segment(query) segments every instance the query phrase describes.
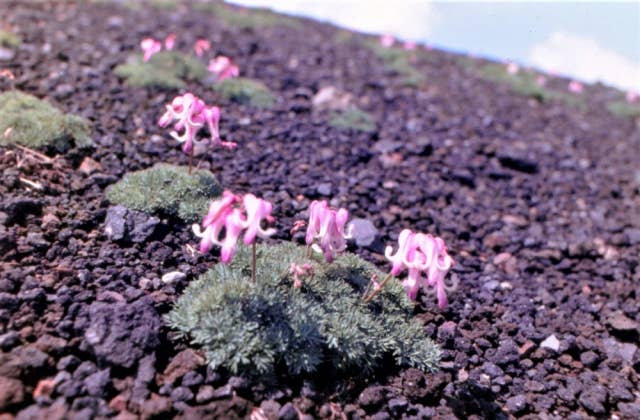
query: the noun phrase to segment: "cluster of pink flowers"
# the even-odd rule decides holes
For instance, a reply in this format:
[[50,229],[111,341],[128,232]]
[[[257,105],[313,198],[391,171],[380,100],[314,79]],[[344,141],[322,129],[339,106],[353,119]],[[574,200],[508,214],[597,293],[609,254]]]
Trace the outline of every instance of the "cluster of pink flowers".
[[[206,123],[208,127],[211,137],[211,144],[214,146],[221,146],[227,148],[235,148],[237,143],[222,141],[219,134],[220,109],[215,106],[207,107],[204,102],[191,93],[185,93],[184,95],[178,96],[168,105],[166,105],[166,111],[158,121],[159,126],[165,127],[175,121],[173,126],[174,130],[169,134],[180,143],[184,143],[183,150],[186,154],[192,152],[197,133]],[[177,133],[182,130],[182,134]]]
[[396,276],[408,269],[408,278],[403,283],[410,299],[415,300],[420,287],[426,290],[429,286],[435,288],[439,307],[444,308],[448,305],[446,292],[447,288],[444,281],[444,277],[453,264],[453,259],[448,255],[446,246],[441,238],[433,236],[429,234],[415,233],[407,228],[400,232],[398,249],[394,255],[393,248],[389,245],[385,250],[385,257],[392,262],[391,275]]
[[[152,38],[146,38],[141,41],[141,48],[144,54],[143,61],[146,62],[155,54],[161,51],[162,47],[162,43]],[[165,38],[164,43],[166,49],[171,51],[174,47],[175,43],[176,35],[172,33]]]
[[289,273],[293,276],[294,280],[293,286],[296,288],[300,288],[302,285],[301,277],[308,276],[313,274],[313,267],[310,263],[306,263],[299,265],[295,263],[291,263]]
[[204,39],[198,39],[194,45],[194,50],[195,54],[199,57],[203,57],[202,56],[206,50],[207,52],[211,47],[211,46],[210,42]]
[[539,87],[543,87],[545,86],[547,82],[547,78],[543,75],[538,75],[536,78],[536,83]]
[[573,80],[568,85],[568,90],[573,93],[577,94],[581,94],[583,92],[584,88],[583,84],[577,81]]
[[514,75],[518,73],[520,69],[519,65],[516,63],[511,61],[506,64],[506,66],[507,72],[512,75]]
[[351,237],[350,233],[345,233],[345,226],[348,219],[348,211],[343,208],[337,210],[329,207],[326,201],[313,201],[310,206],[309,213],[309,221],[306,234],[306,242],[308,246],[312,246],[313,249],[322,253],[328,263],[332,262],[336,253],[343,252],[346,248],[346,240]]
[[629,90],[626,95],[626,99],[628,103],[633,103],[637,101],[639,96],[637,92],[632,90]]
[[228,78],[239,77],[239,70],[238,66],[233,63],[229,57],[223,56],[218,56],[210,61],[208,66],[208,70],[215,75],[217,81],[222,81]]
[[[226,264],[230,262],[235,254],[238,240],[244,230],[243,242],[247,245],[253,244],[257,236],[265,239],[276,233],[274,228],[263,229],[262,221],[273,222],[275,218],[271,216],[272,204],[251,194],[247,194],[241,197],[229,191],[225,191],[220,199],[213,201],[210,205],[208,213],[202,221],[202,230],[198,224],[193,225],[194,234],[200,238],[200,252],[205,253],[209,252],[214,245],[221,246],[221,261]],[[224,227],[224,238],[220,237]],[[242,207],[238,206],[242,202]]]
[[385,48],[389,48],[394,45],[395,41],[395,38],[391,35],[387,34],[383,34],[385,35],[380,36],[379,41],[381,46]]

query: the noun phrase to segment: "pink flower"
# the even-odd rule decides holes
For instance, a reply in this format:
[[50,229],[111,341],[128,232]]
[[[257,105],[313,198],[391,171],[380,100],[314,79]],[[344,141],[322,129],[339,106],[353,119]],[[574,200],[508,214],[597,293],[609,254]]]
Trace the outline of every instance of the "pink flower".
[[171,50],[173,49],[175,44],[176,35],[175,33],[171,33],[165,38],[164,43],[165,47],[167,50]]
[[[326,201],[313,201],[310,206],[309,220],[306,237],[306,241],[307,245],[313,245],[315,250],[318,247],[325,257],[325,259],[329,264],[333,261],[335,253],[343,252],[346,248],[346,239],[351,238],[350,233],[345,233],[345,227],[348,217],[348,211],[343,208],[337,210],[329,208]],[[319,245],[314,242],[319,241]]]
[[239,77],[239,70],[238,66],[234,65],[230,59],[225,56],[217,56],[216,58],[211,60],[208,66],[208,70],[216,76],[216,80],[220,81],[224,80],[228,78]]
[[514,75],[518,73],[519,71],[519,66],[517,63],[513,62],[508,62],[506,66],[507,72],[512,75]]
[[638,93],[632,90],[629,90],[626,95],[626,99],[628,103],[633,103],[637,101],[638,97]]
[[395,42],[395,41],[394,37],[388,34],[385,34],[380,37],[379,41],[381,46],[387,48],[392,47]]
[[540,87],[544,87],[546,84],[547,80],[545,76],[543,75],[538,75],[536,78],[536,84]]
[[162,48],[162,44],[158,41],[157,41],[152,38],[144,38],[140,45],[144,53],[143,61],[146,62],[151,58],[151,56],[159,52]]
[[205,51],[209,50],[211,46],[209,41],[202,39],[198,39],[194,45],[194,49],[195,53],[198,57],[201,57]]
[[210,107],[205,107],[201,115],[204,122],[206,122],[211,136],[211,146],[220,146],[224,148],[231,149],[237,147],[237,143],[234,142],[222,141],[220,137],[219,132],[220,108],[215,106]]
[[568,86],[568,90],[573,93],[579,94],[583,92],[584,88],[584,87],[580,82],[573,80],[575,81],[571,81]]
[[[241,198],[229,191],[225,191],[220,199],[213,201],[210,205],[209,210],[202,222],[202,228],[195,223],[192,227],[194,234],[201,239],[200,246],[200,252],[205,253],[211,250],[214,244],[221,247],[220,261],[226,264],[230,262],[235,254],[238,240],[245,230],[244,241],[247,245],[254,243],[256,237],[267,238],[275,233],[275,229],[262,229],[261,224],[262,220],[272,221],[274,217],[271,216],[272,204],[264,200],[257,198],[253,194],[248,194]],[[236,207],[239,202],[244,203],[244,208]],[[224,227],[224,238],[220,237]]]
[[289,272],[294,278],[294,282],[293,286],[296,288],[301,288],[302,284],[300,277],[305,276],[313,275],[313,266],[307,263],[300,265],[295,263],[291,263]]
[[435,288],[439,307],[444,308],[448,305],[446,292],[449,288],[444,281],[444,277],[453,264],[453,260],[448,254],[444,242],[441,238],[426,234],[414,233],[410,229],[405,229],[400,234],[398,239],[399,245],[398,251],[393,255],[393,248],[389,245],[385,250],[385,257],[392,262],[391,275],[397,276],[407,268],[409,276],[403,282],[409,298],[415,300],[420,287],[426,289],[428,285]]
[[405,41],[403,45],[403,49],[407,51],[411,51],[416,49],[417,45],[415,42],[411,41]]
[[261,226],[262,219],[272,223],[274,219],[271,215],[273,205],[271,203],[265,200],[258,198],[251,194],[246,194],[243,199],[244,206],[247,214],[247,218],[244,226],[246,230],[244,237],[244,243],[247,245],[252,244],[255,240],[255,236],[265,239],[273,235],[276,231],[275,229],[271,228],[265,230]]
[[[166,111],[158,122],[159,126],[164,127],[175,120],[174,129],[170,134],[177,142],[184,143],[183,150],[186,153],[190,153],[196,140],[197,133],[204,124],[204,119],[201,115],[205,108],[204,102],[191,93],[186,93],[173,99],[171,104],[166,106]],[[183,130],[182,135],[177,132]]]

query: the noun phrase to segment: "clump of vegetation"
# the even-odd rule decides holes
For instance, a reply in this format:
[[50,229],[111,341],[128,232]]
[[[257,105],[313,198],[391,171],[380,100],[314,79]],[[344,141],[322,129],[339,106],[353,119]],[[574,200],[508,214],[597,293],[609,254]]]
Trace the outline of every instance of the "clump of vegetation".
[[254,106],[260,108],[268,108],[272,107],[276,100],[275,96],[266,85],[259,81],[247,78],[239,77],[237,78],[230,78],[217,82],[213,85],[213,89],[221,95],[225,99],[240,103]]
[[382,60],[388,68],[402,76],[402,83],[407,86],[417,87],[425,81],[424,75],[414,68],[410,61],[411,52],[397,47],[387,47],[383,46],[377,41],[370,41],[365,44],[373,51],[376,56]]
[[132,210],[142,211],[154,215],[177,217],[188,223],[197,221],[206,213],[209,201],[221,194],[222,189],[213,175],[209,171],[197,170],[189,175],[188,168],[165,164],[157,164],[151,168],[127,174],[123,179],[109,188],[106,193],[107,199],[113,203],[120,204]]
[[172,89],[176,89],[184,87],[187,80],[203,80],[207,75],[207,69],[205,64],[190,56],[174,51],[164,51],[153,55],[147,62],[143,62],[142,56],[136,55],[131,57],[126,64],[119,65],[115,70],[116,75],[126,79],[126,83],[132,86],[147,87],[151,86]]
[[21,42],[18,36],[11,32],[4,30],[0,30],[0,47],[2,47],[14,49],[20,46]]
[[369,114],[354,106],[352,106],[343,111],[333,113],[332,117],[329,123],[332,127],[343,129],[351,129],[370,133],[376,131],[376,126],[374,118]]
[[165,10],[172,10],[176,9],[178,5],[181,2],[178,0],[149,0],[149,4],[154,7]]
[[572,106],[578,107],[582,106],[582,101],[575,96],[565,93],[552,90],[536,82],[537,73],[525,70],[520,70],[515,74],[509,74],[506,67],[500,64],[488,64],[481,69],[480,74],[484,79],[508,85],[512,91],[518,94],[536,99],[538,101],[544,103],[560,100]]
[[[373,301],[365,302],[362,297],[374,276],[384,276],[373,265],[352,254],[341,255],[330,264],[319,259],[307,259],[305,248],[289,243],[273,246],[259,245],[257,249],[258,261],[256,282],[251,281],[251,253],[248,247],[241,248],[233,262],[229,266],[218,265],[190,284],[166,319],[170,326],[204,350],[211,369],[224,368],[234,373],[267,375],[281,373],[292,375],[310,374],[326,368],[356,374],[369,373],[382,365],[384,360],[392,360],[399,366],[409,366],[428,371],[436,370],[440,355],[438,347],[425,336],[420,322],[412,318],[413,306],[400,282],[390,282]],[[297,281],[290,273],[291,265],[303,261],[309,262],[311,275]]]
[[65,114],[45,101],[30,95],[15,91],[11,91],[0,94],[0,145],[16,144],[35,149],[39,149],[59,153],[63,153],[75,146],[81,148],[91,146],[93,143],[90,137],[90,124],[88,120],[71,114]]
[[607,108],[611,114],[621,118],[640,118],[640,105],[626,102],[626,101],[621,100],[619,101],[610,102],[607,104]]
[[299,22],[293,18],[282,14],[275,13],[270,10],[262,8],[245,8],[231,7],[221,2],[214,2],[206,0],[197,3],[193,6],[198,10],[212,13],[219,19],[228,25],[243,29],[252,28],[261,28],[277,26],[285,26],[295,28],[299,27]]

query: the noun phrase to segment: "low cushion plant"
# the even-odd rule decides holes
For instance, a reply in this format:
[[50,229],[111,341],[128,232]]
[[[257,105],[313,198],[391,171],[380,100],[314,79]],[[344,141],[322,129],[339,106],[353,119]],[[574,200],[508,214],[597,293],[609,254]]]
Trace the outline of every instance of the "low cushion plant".
[[213,85],[213,89],[221,95],[225,99],[244,104],[251,105],[258,108],[268,108],[272,107],[276,100],[275,96],[266,85],[259,81],[242,77],[227,79],[217,82]]
[[194,222],[200,220],[206,211],[208,201],[220,195],[222,190],[216,179],[210,172],[203,170],[195,170],[190,176],[188,168],[161,163],[147,169],[127,174],[123,179],[109,188],[106,194],[109,201],[116,204],[121,204],[130,209],[163,216],[177,217],[186,222]]
[[195,58],[175,51],[162,51],[152,56],[145,62],[142,56],[138,55],[130,57],[127,63],[117,66],[115,70],[116,75],[125,79],[128,85],[141,87],[158,87],[170,89],[176,89],[184,87],[187,80],[203,80],[207,75],[207,70],[206,65]]
[[62,153],[74,147],[85,147],[93,145],[90,135],[90,124],[88,120],[71,114],[65,114],[45,101],[18,91],[11,91],[0,94],[0,145],[17,144],[30,148]]

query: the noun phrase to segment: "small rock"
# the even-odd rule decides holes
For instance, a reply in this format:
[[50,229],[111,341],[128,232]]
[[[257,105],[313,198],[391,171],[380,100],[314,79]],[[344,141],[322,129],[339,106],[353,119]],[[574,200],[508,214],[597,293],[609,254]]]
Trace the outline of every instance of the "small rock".
[[214,399],[214,388],[210,385],[203,385],[199,390],[199,391],[196,396],[196,401],[199,405],[200,404],[206,403]]
[[154,216],[150,216],[144,212],[130,211],[127,218],[127,225],[128,235],[131,241],[135,243],[143,243],[155,233],[157,226],[161,223],[160,219]]
[[288,402],[279,410],[278,415],[279,420],[297,420],[298,418],[298,414],[296,409],[292,403]]
[[405,411],[408,406],[408,401],[404,399],[398,398],[393,398],[388,401],[388,407],[392,415],[396,417],[400,417],[401,414],[405,412]]
[[108,208],[104,229],[106,236],[113,241],[118,241],[124,239],[126,230],[126,218],[128,211],[123,205],[119,205]]
[[509,364],[516,363],[519,359],[519,355],[518,348],[516,344],[513,340],[508,338],[501,341],[497,350],[493,356],[490,361],[500,366],[505,366]]
[[1,335],[0,336],[0,349],[7,351],[14,347],[20,343],[20,337],[18,333],[14,331],[10,331],[6,333]]
[[373,244],[376,239],[378,235],[378,231],[374,225],[370,220],[366,219],[357,218],[352,220],[347,227],[347,231],[351,231],[355,242],[357,246],[362,247],[367,247]]
[[359,404],[368,411],[379,407],[384,399],[384,388],[381,386],[371,386],[364,389],[358,399]]
[[100,397],[104,397],[106,392],[106,388],[110,381],[110,367],[88,376],[83,382],[85,388],[90,396]]
[[557,352],[560,347],[560,343],[556,336],[552,334],[552,335],[546,338],[540,345],[541,348],[547,348]]
[[516,415],[520,414],[526,410],[527,406],[527,401],[525,395],[517,395],[507,399],[506,403],[507,409],[511,415]]
[[13,59],[15,55],[15,53],[12,49],[1,47],[0,48],[0,61],[8,61]]
[[603,341],[603,346],[608,358],[621,357],[626,363],[632,363],[636,352],[638,348],[635,344],[631,343],[624,343],[620,342],[613,338],[604,338]]
[[604,414],[606,411],[604,405],[606,402],[608,395],[607,390],[604,386],[597,384],[593,384],[582,392],[579,398],[579,401],[582,406],[593,414],[600,415]]
[[317,193],[321,196],[328,197],[332,195],[332,187],[331,183],[321,183],[317,185],[316,189]]
[[538,165],[535,161],[531,160],[511,154],[501,154],[497,156],[500,164],[504,167],[525,173],[532,174],[538,172]]
[[618,408],[620,412],[625,418],[634,419],[640,419],[640,402],[636,402],[634,403],[618,403]]
[[42,211],[42,201],[27,197],[13,197],[15,198],[4,199],[1,205],[4,213],[6,213],[6,219],[5,224],[8,226],[16,223],[20,223],[25,220],[26,216],[31,214],[36,215],[40,215]]
[[457,324],[452,321],[447,321],[438,327],[437,336],[439,342],[443,342],[455,338],[457,330]]
[[10,406],[22,403],[25,395],[24,388],[21,381],[17,379],[9,378],[0,375],[0,412],[7,410]]
[[175,402],[180,401],[187,402],[192,400],[194,396],[192,391],[189,388],[181,386],[176,388],[171,392],[171,400]]
[[233,387],[229,384],[227,384],[215,390],[213,394],[213,398],[216,399],[222,399],[231,398],[233,395]]
[[351,104],[353,100],[352,95],[348,93],[340,91],[339,89],[333,86],[328,86],[320,89],[312,98],[312,104],[315,109],[320,110],[343,110],[348,108]]
[[260,408],[266,417],[271,419],[273,418],[277,418],[281,408],[281,405],[277,401],[271,400],[265,400],[260,404]]
[[205,359],[193,350],[191,349],[186,349],[176,355],[168,365],[163,374],[162,383],[167,383],[172,384],[179,378],[188,372],[195,370],[205,363]]
[[594,352],[592,351],[587,351],[580,354],[580,361],[586,366],[590,368],[595,368],[600,360],[599,356]]
[[186,274],[179,271],[174,271],[165,274],[162,276],[161,281],[166,284],[173,284],[183,280],[187,277]]
[[78,169],[81,172],[86,175],[90,175],[95,172],[98,172],[102,170],[102,168],[101,164],[89,157],[85,157],[80,165]]
[[638,323],[624,315],[624,313],[617,311],[610,316],[607,320],[608,324],[615,330],[619,332],[628,332],[637,331],[639,327]]

